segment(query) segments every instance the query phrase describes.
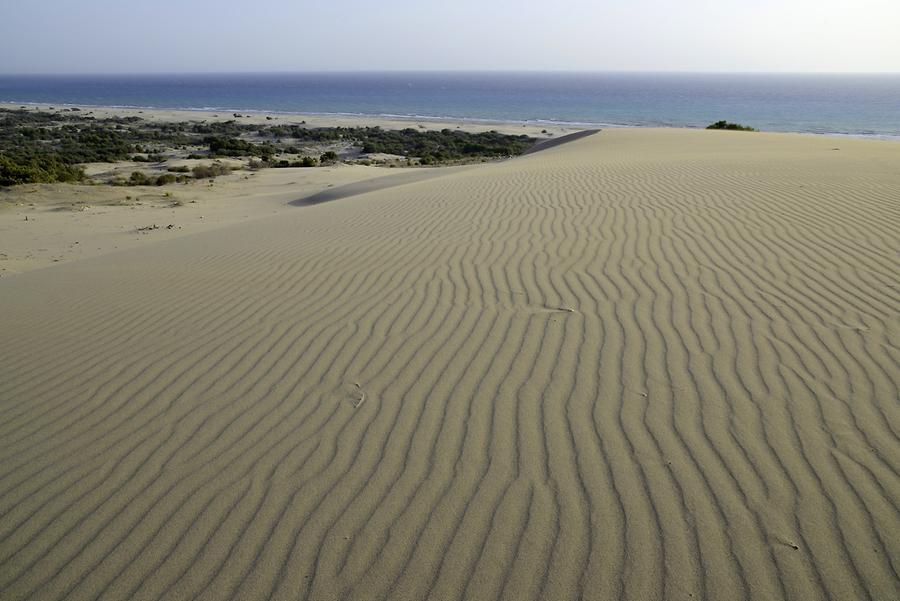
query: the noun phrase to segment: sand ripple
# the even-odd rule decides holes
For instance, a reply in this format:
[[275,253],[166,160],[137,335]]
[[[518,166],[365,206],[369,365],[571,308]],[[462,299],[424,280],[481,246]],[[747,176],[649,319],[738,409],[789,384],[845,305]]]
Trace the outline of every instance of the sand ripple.
[[900,599],[900,235],[900,145],[867,141],[741,133],[610,130],[515,160],[469,169],[161,244],[0,280],[0,597],[6,599],[789,599]]

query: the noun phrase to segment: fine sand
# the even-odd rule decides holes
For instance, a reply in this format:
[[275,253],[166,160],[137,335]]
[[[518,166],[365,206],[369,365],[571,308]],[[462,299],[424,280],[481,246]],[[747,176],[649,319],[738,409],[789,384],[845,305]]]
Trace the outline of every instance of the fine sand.
[[[193,181],[186,185],[113,187],[102,185],[45,184],[20,186],[0,191],[0,277],[61,263],[148,244],[292,210],[290,204],[345,193],[337,191],[378,189],[409,178],[425,178],[447,172],[439,168],[391,169],[353,165],[340,165],[311,169],[267,169],[255,172],[240,171],[217,179],[211,184],[206,181]],[[114,171],[128,174],[137,168],[135,163],[90,165],[88,171]]]
[[18,599],[605,600],[896,600],[900,593],[900,144],[794,135],[678,130],[608,130],[512,160],[371,185],[342,182],[343,193],[212,229],[0,278],[0,599]]

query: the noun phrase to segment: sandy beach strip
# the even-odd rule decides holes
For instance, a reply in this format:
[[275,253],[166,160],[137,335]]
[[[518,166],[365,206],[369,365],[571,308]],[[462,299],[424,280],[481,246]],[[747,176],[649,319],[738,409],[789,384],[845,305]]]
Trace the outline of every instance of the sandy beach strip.
[[722,599],[898,599],[900,590],[900,144],[797,135],[687,130],[604,130],[527,156],[376,189],[347,182],[349,194],[212,229],[0,278],[0,598],[6,599],[436,599]]
[[268,125],[306,125],[310,127],[381,127],[385,129],[398,129],[413,128],[433,130],[454,129],[470,132],[481,132],[493,130],[503,133],[516,135],[523,134],[535,137],[564,135],[583,130],[589,126],[569,124],[536,122],[519,123],[503,121],[401,117],[331,114],[275,112],[269,111],[189,110],[152,108],[104,107],[57,104],[28,104],[0,102],[0,109],[18,109],[22,107],[37,111],[61,111],[79,107],[82,115],[90,115],[99,119],[118,117],[134,117],[160,123],[185,122],[221,122],[235,120],[243,124]]

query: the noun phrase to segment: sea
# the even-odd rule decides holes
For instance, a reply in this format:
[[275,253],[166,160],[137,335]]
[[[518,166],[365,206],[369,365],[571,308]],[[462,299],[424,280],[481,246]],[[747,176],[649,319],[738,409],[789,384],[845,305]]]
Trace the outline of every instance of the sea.
[[760,130],[900,139],[900,74],[771,74],[675,73],[400,72],[332,73],[302,73],[110,75],[0,75],[0,101],[24,104],[154,108],[279,113],[328,114],[456,121],[518,123],[596,127],[703,127],[720,119],[740,123]]

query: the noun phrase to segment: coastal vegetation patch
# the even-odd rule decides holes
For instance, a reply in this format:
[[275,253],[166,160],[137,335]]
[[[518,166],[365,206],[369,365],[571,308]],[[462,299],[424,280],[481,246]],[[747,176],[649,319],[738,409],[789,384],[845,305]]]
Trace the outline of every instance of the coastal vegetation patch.
[[508,135],[494,131],[473,133],[455,129],[430,130],[409,128],[393,130],[376,127],[308,127],[305,123],[288,125],[241,123],[235,120],[215,121],[158,122],[135,116],[95,117],[91,111],[70,109],[49,111],[22,108],[0,110],[0,185],[7,186],[26,183],[100,181],[86,176],[83,164],[131,162],[143,165],[127,179],[121,176],[109,177],[102,181],[114,185],[162,185],[187,182],[194,166],[172,165],[171,161],[230,159],[239,160],[248,169],[312,167],[342,162],[391,166],[438,165],[478,162],[521,155],[536,143],[536,139],[525,135]]
[[758,131],[756,128],[735,123],[728,122],[724,120],[720,120],[707,126],[706,129],[715,130],[747,131],[753,132]]

